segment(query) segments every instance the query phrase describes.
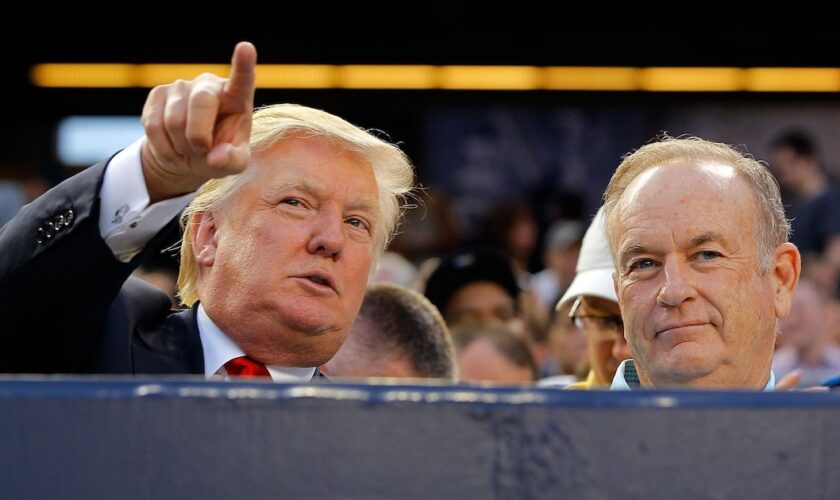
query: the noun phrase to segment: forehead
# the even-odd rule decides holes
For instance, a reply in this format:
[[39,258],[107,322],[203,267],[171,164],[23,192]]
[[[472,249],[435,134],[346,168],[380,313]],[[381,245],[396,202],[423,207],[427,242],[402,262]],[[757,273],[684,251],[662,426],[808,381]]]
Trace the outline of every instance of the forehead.
[[334,194],[333,191],[342,191],[356,196],[375,199],[378,193],[376,181],[371,164],[358,153],[349,150],[338,141],[322,137],[290,136],[281,140],[255,155],[253,162],[254,179],[262,189],[274,189],[286,187],[304,186],[324,190],[326,195]]
[[673,165],[656,166],[647,170],[634,179],[622,195],[616,207],[616,234],[619,244],[623,239],[652,231],[669,231],[675,239],[692,238],[708,233],[730,236],[734,234],[753,235],[752,231],[757,213],[757,206],[752,188],[730,165],[711,163],[678,163]]

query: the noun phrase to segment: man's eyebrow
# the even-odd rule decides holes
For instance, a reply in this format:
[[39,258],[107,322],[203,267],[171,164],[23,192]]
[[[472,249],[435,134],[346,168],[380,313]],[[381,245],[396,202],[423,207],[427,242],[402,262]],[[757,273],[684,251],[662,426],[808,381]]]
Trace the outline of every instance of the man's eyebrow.
[[650,253],[650,249],[642,244],[629,244],[620,248],[617,257],[616,268],[620,269],[632,258],[637,255]]
[[270,198],[280,197],[285,191],[296,190],[315,196],[324,195],[326,189],[321,185],[308,179],[302,178],[304,179],[294,179],[288,180],[272,185],[267,192]]
[[364,195],[351,198],[347,204],[346,209],[350,211],[359,211],[374,215],[378,215],[379,211],[379,204],[377,199]]
[[710,231],[702,234],[692,239],[691,243],[694,247],[702,245],[706,243],[713,242],[724,242],[725,238],[720,233],[712,232]]
[[630,244],[625,246],[620,249],[619,254],[620,260],[640,254],[649,253],[649,249],[643,245],[639,244]]

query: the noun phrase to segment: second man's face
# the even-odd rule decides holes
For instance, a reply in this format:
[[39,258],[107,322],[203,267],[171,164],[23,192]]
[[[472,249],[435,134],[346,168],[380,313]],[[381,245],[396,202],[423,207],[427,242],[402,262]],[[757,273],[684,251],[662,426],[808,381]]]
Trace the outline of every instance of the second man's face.
[[625,324],[625,333],[643,384],[660,386],[723,387],[760,388],[767,381],[774,342],[776,321],[772,278],[759,273],[756,234],[757,209],[752,190],[729,166],[716,164],[675,164],[649,169],[634,180],[620,199],[616,211],[617,292]]

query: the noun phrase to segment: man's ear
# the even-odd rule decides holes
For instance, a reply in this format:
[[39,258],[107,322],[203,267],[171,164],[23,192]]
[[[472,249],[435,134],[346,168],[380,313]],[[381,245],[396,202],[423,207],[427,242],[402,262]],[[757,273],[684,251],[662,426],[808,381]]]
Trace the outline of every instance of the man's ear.
[[790,309],[793,295],[797,286],[801,270],[801,261],[800,254],[796,246],[791,243],[784,243],[776,248],[774,256],[774,266],[771,272],[773,280],[775,305],[775,312],[777,319],[787,315]]
[[193,255],[200,266],[212,266],[215,260],[215,256],[217,248],[217,232],[218,228],[217,221],[218,215],[213,212],[199,212],[193,215],[192,222],[189,228],[191,232]]

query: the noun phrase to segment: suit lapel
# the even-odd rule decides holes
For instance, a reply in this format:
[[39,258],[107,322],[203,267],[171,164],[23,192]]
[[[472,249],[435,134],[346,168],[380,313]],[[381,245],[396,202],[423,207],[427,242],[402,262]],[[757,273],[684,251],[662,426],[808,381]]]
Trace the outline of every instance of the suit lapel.
[[132,347],[133,373],[138,374],[204,374],[204,365],[203,352],[197,325],[196,306],[193,308],[170,315],[163,323],[151,329],[138,328],[133,337]]

